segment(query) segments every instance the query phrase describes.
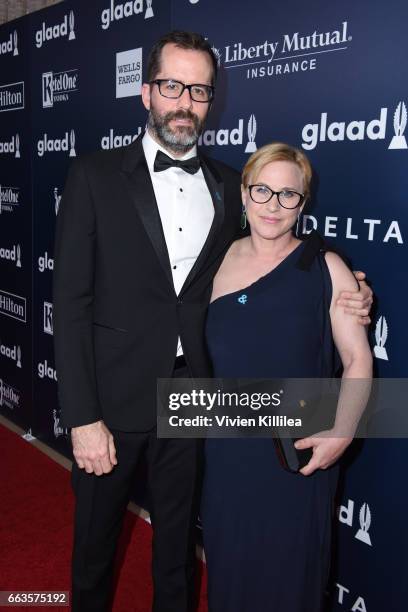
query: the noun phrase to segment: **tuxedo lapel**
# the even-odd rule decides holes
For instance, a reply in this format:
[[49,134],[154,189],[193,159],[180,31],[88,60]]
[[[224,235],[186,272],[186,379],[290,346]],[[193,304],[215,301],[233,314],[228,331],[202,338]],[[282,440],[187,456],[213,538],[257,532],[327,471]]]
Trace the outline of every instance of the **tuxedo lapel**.
[[129,194],[144,226],[146,232],[151,242],[166,276],[172,287],[174,287],[172,277],[169,257],[165,238],[158,208],[150,175],[143,150],[141,135],[131,146],[127,148],[124,157],[122,164],[122,172],[125,178]]
[[202,269],[208,258],[214,245],[216,239],[223,222],[225,213],[224,198],[224,183],[215,168],[207,159],[200,157],[202,171],[212,199],[214,208],[214,215],[212,224],[209,233],[202,249],[193,267],[187,277],[180,292],[180,294],[189,286],[196,276],[198,272]]

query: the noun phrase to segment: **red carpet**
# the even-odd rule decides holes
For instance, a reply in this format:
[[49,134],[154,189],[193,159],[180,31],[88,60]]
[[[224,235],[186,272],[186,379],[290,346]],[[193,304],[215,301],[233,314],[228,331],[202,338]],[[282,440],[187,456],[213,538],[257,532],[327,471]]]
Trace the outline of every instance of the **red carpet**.
[[[73,498],[70,486],[70,473],[47,456],[17,435],[0,425],[1,472],[0,507],[0,590],[53,591],[67,591],[70,587],[70,560],[72,536]],[[150,575],[151,549],[151,528],[145,521],[128,512],[120,547],[121,564],[113,610],[117,612],[149,612],[151,604],[152,586]],[[201,586],[199,612],[207,611],[205,574]],[[51,609],[68,610],[64,606]],[[13,606],[14,610],[27,608]]]

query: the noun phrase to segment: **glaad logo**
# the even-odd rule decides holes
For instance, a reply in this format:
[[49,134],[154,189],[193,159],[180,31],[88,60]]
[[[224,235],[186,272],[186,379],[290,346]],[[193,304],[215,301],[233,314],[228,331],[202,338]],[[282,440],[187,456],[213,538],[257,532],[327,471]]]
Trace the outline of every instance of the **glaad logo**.
[[[231,130],[227,129],[213,130],[206,130],[200,137],[198,143],[199,145],[210,146],[216,145],[223,146],[231,144],[232,145],[242,145],[244,141],[243,137],[244,131],[244,120],[239,118],[238,127]],[[257,128],[255,116],[252,113],[248,122],[247,129],[248,141],[244,152],[253,152],[257,150],[255,139]]]
[[0,112],[24,109],[25,105],[24,94],[24,82],[16,82],[0,86]]
[[130,50],[116,53],[116,98],[120,98],[141,95],[142,75],[142,47]]
[[[371,537],[368,531],[371,525],[371,514],[370,509],[367,503],[363,503],[360,509],[359,516],[360,527],[354,537],[360,541],[372,547]],[[338,517],[340,522],[351,527],[353,526],[354,508],[354,500],[348,499],[347,506],[341,505],[338,510]]]
[[377,322],[375,332],[375,336],[376,344],[374,348],[374,354],[376,358],[388,361],[388,355],[385,346],[388,336],[388,325],[385,316],[380,316]]
[[22,368],[22,353],[20,345],[15,345],[11,348],[1,343],[0,340],[0,354],[5,357],[14,361],[17,368]]
[[37,153],[40,158],[47,152],[54,152],[69,151],[69,157],[76,157],[75,144],[75,133],[73,129],[71,129],[70,133],[66,132],[64,137],[60,139],[49,139],[47,133],[44,133],[43,138],[37,142]]
[[14,262],[17,267],[22,268],[21,259],[21,248],[20,244],[16,244],[18,245],[13,245],[12,249],[0,248],[0,258],[3,259]]
[[3,290],[0,290],[0,313],[20,321],[26,323],[26,298],[18,295],[7,292]]
[[16,389],[9,385],[2,379],[0,377],[0,407],[7,407],[12,410],[15,408],[19,408],[20,404],[20,392]]
[[109,135],[102,136],[101,143],[101,149],[107,150],[124,146],[131,144],[141,133],[143,129],[142,127],[138,127],[137,133],[133,135],[115,135],[112,127],[109,131]]
[[42,362],[38,363],[38,377],[42,379],[47,378],[51,379],[52,380],[57,381],[57,377],[56,370],[51,367],[48,363],[46,359],[44,362]]
[[19,205],[20,192],[18,187],[5,187],[0,184],[0,215],[4,212],[14,212],[15,208]]
[[395,111],[393,124],[395,135],[394,135],[388,148],[391,149],[406,149],[408,148],[404,132],[406,128],[407,122],[407,111],[405,103],[402,101],[400,101]]
[[[68,16],[66,13],[62,22],[62,23],[47,27],[46,26],[45,22],[42,22],[41,27],[35,34],[35,43],[37,48],[41,48],[44,43],[51,40],[67,36],[68,34],[68,40],[73,40],[76,38],[74,29],[75,21],[74,13],[71,9]],[[69,34],[68,31],[68,22],[69,24]]]
[[[320,123],[310,124],[306,124],[302,130],[302,147],[307,150],[312,150],[316,148],[319,142],[329,141],[334,142],[349,140],[350,141],[362,141],[366,139],[375,140],[385,140],[386,136],[387,124],[388,108],[385,107],[381,108],[379,118],[371,119],[368,123],[364,120],[353,120],[348,123],[344,122],[334,122],[328,123],[328,117],[327,113],[322,113],[320,119]],[[405,102],[401,101],[397,106],[394,115],[394,120],[393,125],[395,134],[390,143],[389,149],[408,149],[404,133],[407,122],[407,114]]]
[[20,151],[20,139],[19,134],[15,134],[17,135],[12,137],[11,141],[4,142],[0,141],[0,154],[14,154],[15,158],[21,158]]
[[[343,605],[347,605],[347,608],[349,610],[352,612],[367,612],[367,609],[365,601],[363,597],[359,596],[353,601],[345,601],[345,595],[350,595],[350,590],[344,586],[339,583],[334,584],[338,590],[337,603]],[[351,605],[350,609],[348,606]]]
[[78,91],[78,68],[66,71],[58,72],[47,72],[42,74],[42,104],[43,108],[52,108],[55,102],[65,102],[69,100],[71,94]]
[[15,29],[14,32],[10,34],[9,40],[0,43],[0,55],[4,55],[4,54],[13,52],[13,56],[19,56],[18,45],[18,35]]
[[61,420],[59,411],[58,411],[54,409],[53,412],[53,416],[54,424],[53,429],[55,437],[57,438],[62,435],[66,435],[68,434],[68,430],[67,428],[63,428],[61,424],[60,423]]
[[58,187],[55,187],[53,191],[54,195],[54,201],[55,215],[59,214],[58,213],[60,202],[62,197],[63,196],[58,194]]
[[49,256],[47,250],[44,255],[40,256],[38,259],[38,266],[39,270],[41,273],[47,270],[53,271],[54,267],[54,259],[50,257]]
[[53,308],[53,304],[48,302],[44,302],[43,319],[44,328],[43,326],[44,333],[48,334],[53,335],[53,323],[52,316]]
[[[142,14],[144,10],[144,5],[143,0],[134,0],[118,4],[115,7],[115,0],[111,0],[110,4],[110,8],[103,9],[101,13],[101,29],[108,30],[112,22],[121,20],[122,18],[133,17],[131,16]],[[154,13],[152,7],[152,0],[147,0],[146,5],[145,19],[153,17]]]

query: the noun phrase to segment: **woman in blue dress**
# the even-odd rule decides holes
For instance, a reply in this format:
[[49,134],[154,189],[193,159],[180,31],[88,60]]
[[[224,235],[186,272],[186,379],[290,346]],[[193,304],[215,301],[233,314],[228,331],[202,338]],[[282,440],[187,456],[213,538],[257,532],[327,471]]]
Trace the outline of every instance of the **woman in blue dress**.
[[[258,150],[247,162],[242,177],[243,220],[249,224],[252,233],[231,245],[214,280],[206,332],[215,377],[226,378],[331,377],[334,345],[341,358],[344,378],[370,379],[372,359],[365,331],[356,318],[346,314],[335,302],[341,290],[355,291],[356,280],[337,254],[317,252],[310,259],[307,252],[309,241],[299,241],[292,232],[309,194],[312,169],[302,151],[280,143],[273,143]],[[201,516],[208,573],[209,612],[320,612],[329,569],[331,528],[338,471],[337,461],[352,440],[352,434],[346,437],[335,428],[343,415],[338,411],[334,428],[324,436],[306,438],[295,443],[298,448],[311,448],[313,452],[310,462],[297,473],[284,470],[278,460],[272,439],[210,439],[206,441],[205,475]],[[307,267],[298,264],[309,258]]]

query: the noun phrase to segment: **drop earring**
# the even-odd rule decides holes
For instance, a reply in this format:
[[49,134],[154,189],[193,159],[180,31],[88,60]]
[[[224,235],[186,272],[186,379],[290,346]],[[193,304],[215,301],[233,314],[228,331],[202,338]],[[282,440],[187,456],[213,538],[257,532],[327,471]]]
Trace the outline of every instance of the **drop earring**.
[[297,221],[296,225],[295,234],[296,238],[299,238],[299,225],[301,213],[300,211],[297,218]]
[[247,220],[246,209],[244,205],[242,206],[241,221],[241,228],[242,230],[246,229],[247,224]]

